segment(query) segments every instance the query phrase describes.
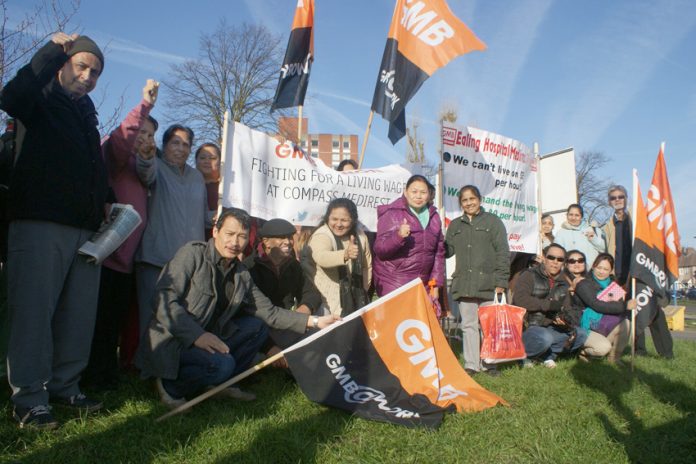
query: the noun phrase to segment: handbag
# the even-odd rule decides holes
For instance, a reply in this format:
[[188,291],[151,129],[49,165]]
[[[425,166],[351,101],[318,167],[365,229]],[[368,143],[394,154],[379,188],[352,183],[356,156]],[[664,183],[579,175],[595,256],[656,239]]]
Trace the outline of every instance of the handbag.
[[[363,286],[362,267],[362,246],[359,239],[356,241],[358,248],[358,259],[353,261],[352,269],[350,275],[346,270],[346,266],[339,266],[338,270],[339,276],[339,293],[341,308],[341,317],[344,317],[363,307],[369,303],[369,297]],[[342,242],[338,237],[334,236],[336,243],[337,250],[344,249]]]
[[480,352],[480,356],[484,363],[491,364],[507,362],[527,358],[522,339],[523,322],[526,309],[506,303],[505,293],[501,295],[499,300],[496,294],[492,302],[480,304],[478,312],[480,324],[483,335],[483,340]]

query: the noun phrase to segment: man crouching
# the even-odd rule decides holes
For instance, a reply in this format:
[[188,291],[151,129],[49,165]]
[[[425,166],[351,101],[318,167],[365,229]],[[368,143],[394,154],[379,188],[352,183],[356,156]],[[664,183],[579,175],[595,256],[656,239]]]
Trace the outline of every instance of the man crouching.
[[[183,246],[163,269],[156,286],[155,315],[141,343],[136,362],[145,377],[156,377],[157,387],[163,402],[170,407],[176,407],[184,403],[186,397],[192,397],[206,389],[220,384],[248,368],[267,337],[267,326],[302,333],[309,327],[325,328],[339,318],[330,315],[316,318],[274,306],[255,285],[247,269],[237,258],[248,243],[250,218],[246,212],[235,208],[224,209],[213,230],[213,237],[207,242],[191,242]],[[242,392],[237,387],[230,387],[224,394],[240,399],[253,399],[253,395]]]

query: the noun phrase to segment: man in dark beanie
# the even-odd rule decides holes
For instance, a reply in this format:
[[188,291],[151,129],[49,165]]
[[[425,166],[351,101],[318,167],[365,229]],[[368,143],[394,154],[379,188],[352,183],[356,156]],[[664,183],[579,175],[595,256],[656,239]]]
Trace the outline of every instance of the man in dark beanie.
[[[295,311],[317,317],[323,315],[321,295],[310,278],[307,278],[294,255],[294,236],[296,232],[295,227],[285,219],[275,218],[264,223],[259,230],[262,245],[250,256],[244,260],[254,282],[264,295],[275,305],[287,309],[295,307]],[[296,334],[290,331],[271,328],[269,332],[270,339],[265,348],[267,354],[271,356],[297,342],[302,338],[304,334]],[[276,367],[287,367],[285,360],[282,359],[276,363]]]
[[49,402],[84,411],[97,411],[102,404],[84,397],[78,385],[81,373],[87,363],[95,319],[100,267],[90,263],[76,252],[94,233],[104,219],[107,204],[111,203],[105,166],[100,153],[100,138],[95,106],[87,94],[94,89],[104,66],[104,57],[98,46],[88,37],[59,32],[22,67],[0,93],[0,108],[26,126],[26,134],[9,187],[8,301],[10,316],[10,335],[8,352],[9,380],[13,392],[14,416],[20,427],[53,428],[58,425],[50,413]]

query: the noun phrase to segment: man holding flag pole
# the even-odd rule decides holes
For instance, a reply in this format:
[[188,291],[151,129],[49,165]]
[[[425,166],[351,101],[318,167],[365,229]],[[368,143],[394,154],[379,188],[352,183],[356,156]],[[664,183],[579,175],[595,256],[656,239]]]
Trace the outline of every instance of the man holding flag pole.
[[670,286],[678,277],[679,238],[674,207],[664,160],[664,142],[659,152],[651,185],[647,195],[647,205],[643,203],[635,169],[633,174],[634,194],[634,215],[635,221],[633,249],[630,268],[633,296],[638,301],[638,307],[632,318],[632,367],[637,346],[636,341],[644,337],[645,330],[649,327],[657,353],[667,359],[673,358],[672,339],[662,307],[667,301],[667,292]]

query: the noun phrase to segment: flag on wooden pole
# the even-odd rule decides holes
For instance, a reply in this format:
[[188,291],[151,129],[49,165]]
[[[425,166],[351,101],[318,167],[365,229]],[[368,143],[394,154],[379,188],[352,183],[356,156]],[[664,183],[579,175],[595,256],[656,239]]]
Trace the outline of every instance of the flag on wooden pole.
[[312,63],[314,58],[313,39],[313,30],[314,0],[298,0],[287,49],[280,72],[279,80],[271,110],[293,107],[303,105],[306,92]]
[[394,144],[405,135],[405,106],[428,77],[457,56],[476,50],[485,50],[485,44],[476,37],[472,31],[451,12],[445,0],[397,0],[378,76],[371,109],[390,122],[389,137]]

